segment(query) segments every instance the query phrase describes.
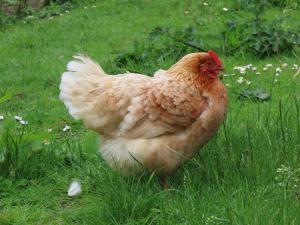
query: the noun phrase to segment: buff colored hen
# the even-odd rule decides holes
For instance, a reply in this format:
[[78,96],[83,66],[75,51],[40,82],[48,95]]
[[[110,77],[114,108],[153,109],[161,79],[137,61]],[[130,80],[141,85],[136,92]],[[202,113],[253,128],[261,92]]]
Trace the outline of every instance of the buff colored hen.
[[111,167],[120,171],[124,174],[136,174],[145,170],[158,172],[161,176],[161,185],[165,187],[165,176],[176,170],[184,161],[190,158],[216,133],[224,118],[227,107],[227,91],[217,76],[222,68],[222,64],[218,57],[213,51],[188,54],[167,70],[160,70],[151,77],[140,74],[131,73],[115,75],[107,75],[99,65],[86,56],[75,56],[73,61],[68,62],[67,72],[63,73],[60,86],[60,98],[64,103],[72,116],[76,119],[81,119],[87,127],[100,134],[101,138],[101,146],[100,151],[102,156]]

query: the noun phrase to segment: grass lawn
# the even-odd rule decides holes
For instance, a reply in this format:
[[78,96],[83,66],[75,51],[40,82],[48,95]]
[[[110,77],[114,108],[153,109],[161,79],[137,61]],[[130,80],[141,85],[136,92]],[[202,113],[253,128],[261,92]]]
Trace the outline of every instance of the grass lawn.
[[[279,55],[261,60],[246,53],[226,57],[221,55],[226,69],[223,81],[228,88],[230,104],[226,121],[216,136],[191,160],[182,166],[175,175],[169,178],[171,189],[161,190],[155,176],[146,175],[134,178],[126,178],[111,170],[99,156],[97,135],[85,129],[81,122],[74,121],[69,115],[64,105],[58,98],[60,77],[72,55],[81,52],[86,53],[102,65],[109,74],[117,70],[112,62],[118,53],[133,51],[135,41],[145,42],[149,32],[157,26],[180,27],[193,24],[197,15],[203,15],[211,25],[209,32],[213,33],[221,28],[223,20],[229,17],[235,1],[209,1],[208,7],[199,1],[163,0],[165,1],[104,0],[76,9],[57,17],[34,21],[27,24],[18,23],[9,27],[0,34],[0,115],[5,116],[0,122],[0,225],[19,224],[185,224],[257,224],[268,225],[287,224],[296,225],[300,224],[300,76],[292,64],[300,64],[299,53]],[[237,93],[245,89],[261,89],[270,94],[272,100],[259,102],[239,98]],[[136,68],[139,72],[150,74],[160,68],[167,69],[175,60],[164,59],[146,63],[151,65],[147,67],[140,66]],[[66,196],[70,182],[74,179],[80,180],[82,187],[82,194],[73,198]],[[300,21],[299,8],[287,11],[290,17],[286,26],[298,26],[292,21]],[[251,70],[241,75],[234,67],[253,63],[260,75]],[[268,19],[282,14],[282,8],[269,7],[266,13]],[[20,116],[29,123],[23,126],[13,119],[15,115]],[[280,67],[284,62],[289,65],[276,77],[275,67]],[[238,19],[245,19],[250,12],[241,9]],[[63,132],[66,123],[71,126],[71,130]],[[267,70],[263,70],[266,64],[273,64]],[[244,77],[244,81],[238,82],[240,76]],[[230,10],[224,11],[224,6]]]

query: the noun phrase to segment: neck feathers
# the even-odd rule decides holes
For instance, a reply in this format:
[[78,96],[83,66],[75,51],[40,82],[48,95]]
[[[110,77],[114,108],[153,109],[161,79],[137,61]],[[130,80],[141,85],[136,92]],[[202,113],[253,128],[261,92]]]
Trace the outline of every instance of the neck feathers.
[[[192,60],[194,59],[187,57],[188,58],[184,58],[179,61],[166,71],[169,75],[178,79],[184,79],[191,80],[198,76],[198,75],[200,71],[197,65],[196,59]],[[196,62],[193,62],[194,61]]]
[[200,73],[200,69],[194,66],[192,66],[184,61],[181,60],[175,64],[170,68],[166,71],[169,77],[173,78],[179,81],[190,82],[192,86],[193,84],[202,90],[209,89],[210,89],[213,84],[217,79],[213,79],[208,76],[209,75],[202,74]]

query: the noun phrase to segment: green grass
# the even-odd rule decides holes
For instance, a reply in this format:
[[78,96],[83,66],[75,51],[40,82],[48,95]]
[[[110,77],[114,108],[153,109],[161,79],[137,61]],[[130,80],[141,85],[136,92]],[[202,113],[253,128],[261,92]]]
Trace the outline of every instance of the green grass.
[[[51,20],[37,20],[25,25],[21,23],[12,26],[0,34],[0,97],[13,92],[13,97],[0,104],[0,112],[5,118],[0,124],[0,224],[166,224],[300,224],[300,171],[300,75],[294,78],[295,71],[290,68],[284,69],[281,76],[274,78],[275,68],[285,62],[299,64],[299,55],[283,55],[261,61],[250,56],[221,57],[225,65],[227,74],[238,73],[233,71],[234,66],[252,63],[260,69],[261,75],[250,73],[244,76],[253,83],[249,86],[235,82],[240,75],[224,77],[223,82],[229,85],[230,106],[225,123],[218,133],[195,157],[180,168],[176,174],[169,178],[171,189],[161,190],[155,176],[145,175],[135,178],[125,178],[108,168],[97,152],[98,140],[95,134],[86,130],[80,122],[75,122],[68,114],[63,104],[58,98],[60,77],[72,55],[79,52],[86,53],[99,62],[107,72],[116,71],[111,62],[117,53],[132,51],[135,40],[144,41],[148,33],[156,26],[180,27],[191,24],[203,6],[197,1],[178,1],[174,0],[158,1],[100,1],[87,9],[79,8]],[[205,15],[211,22],[211,33],[221,28],[223,18],[229,16],[222,11],[222,7],[232,7],[233,1],[219,2],[208,1],[210,5]],[[261,88],[271,94],[271,101],[259,102],[238,99],[236,93],[248,87]],[[74,198],[67,197],[67,189],[73,178],[81,181],[83,193]],[[173,62],[169,59],[151,63],[151,68],[168,68]],[[23,127],[14,120],[15,115],[21,116],[30,123]],[[270,8],[267,13],[270,18],[280,13],[280,8]],[[261,68],[267,63],[272,63],[274,67],[263,73]],[[294,19],[299,18],[299,13],[292,9],[291,14]],[[65,124],[69,124],[72,129],[68,132],[62,131]],[[141,67],[137,70],[149,72],[149,69]],[[288,169],[278,170],[284,164]],[[218,16],[213,17],[212,11]]]

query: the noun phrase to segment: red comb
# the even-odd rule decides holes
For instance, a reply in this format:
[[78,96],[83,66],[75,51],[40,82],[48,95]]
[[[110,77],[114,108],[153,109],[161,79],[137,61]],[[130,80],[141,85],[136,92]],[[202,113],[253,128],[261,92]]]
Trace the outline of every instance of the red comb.
[[213,59],[216,63],[217,65],[221,66],[222,64],[222,63],[218,56],[214,51],[210,50],[209,52],[208,50],[208,53]]

